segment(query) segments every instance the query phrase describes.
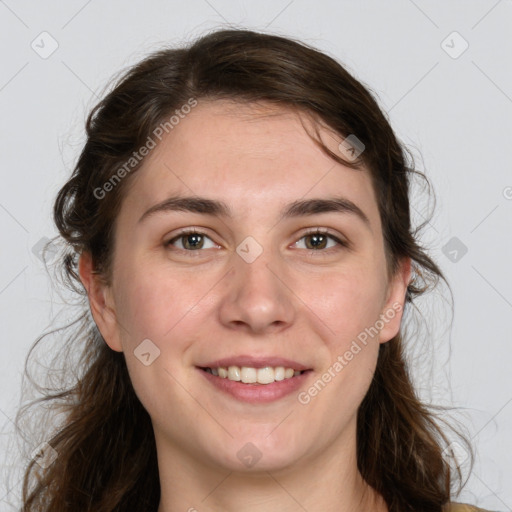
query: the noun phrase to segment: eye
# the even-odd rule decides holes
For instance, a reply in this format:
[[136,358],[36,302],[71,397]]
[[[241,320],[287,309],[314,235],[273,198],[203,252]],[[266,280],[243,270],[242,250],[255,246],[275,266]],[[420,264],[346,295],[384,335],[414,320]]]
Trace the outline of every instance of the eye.
[[[219,247],[205,234],[195,230],[186,230],[164,243],[165,247],[171,246],[175,246],[178,250],[188,252],[195,252],[204,249]],[[336,246],[349,247],[348,243],[343,241],[326,231],[317,228],[302,236],[294,245],[296,246],[303,240],[310,240],[306,245],[305,249],[312,253],[317,252],[325,252],[329,253],[333,250],[336,250]],[[211,241],[211,247],[205,247],[205,240]],[[329,247],[327,247],[329,240],[334,243]],[[182,247],[176,246],[177,242]]]
[[[341,240],[335,236],[325,231],[318,229],[313,230],[305,234],[295,245],[299,244],[301,240],[310,240],[310,243],[306,242],[306,249],[312,252],[329,252],[338,245],[339,246],[348,247],[348,243]],[[334,244],[327,248],[328,240],[336,242]]]
[[178,249],[190,252],[200,249],[209,248],[215,247],[217,245],[212,242],[212,247],[204,247],[204,243],[205,239],[212,240],[203,233],[194,230],[182,231],[178,236],[177,236],[166,242],[165,243],[165,247],[169,246],[174,245],[178,240],[181,245]]

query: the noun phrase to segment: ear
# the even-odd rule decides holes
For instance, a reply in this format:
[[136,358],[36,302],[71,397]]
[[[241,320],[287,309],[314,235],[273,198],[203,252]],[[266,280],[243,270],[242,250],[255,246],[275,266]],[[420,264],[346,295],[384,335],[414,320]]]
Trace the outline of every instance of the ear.
[[120,339],[117,318],[111,292],[111,288],[103,282],[98,274],[94,272],[92,258],[89,252],[83,251],[80,257],[78,268],[81,281],[87,292],[91,311],[94,320],[103,338],[109,347],[115,351],[122,352],[122,346]]
[[386,300],[379,318],[384,324],[379,333],[379,342],[384,343],[388,341],[398,334],[403,314],[407,289],[411,275],[411,258],[407,257],[402,259],[399,267],[394,276],[391,277],[388,287]]

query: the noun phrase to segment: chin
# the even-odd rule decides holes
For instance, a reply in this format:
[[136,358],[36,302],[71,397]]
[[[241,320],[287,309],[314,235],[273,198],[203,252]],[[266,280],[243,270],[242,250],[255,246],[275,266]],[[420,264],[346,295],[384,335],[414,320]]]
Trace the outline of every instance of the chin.
[[223,445],[221,449],[223,454],[222,458],[219,458],[219,453],[211,454],[213,458],[217,459],[218,465],[230,471],[242,473],[248,473],[273,472],[290,469],[297,464],[298,460],[304,455],[303,450],[297,451],[294,446],[288,443],[283,440],[276,443],[275,439],[270,442],[267,432],[263,435],[259,436],[247,436],[242,439],[238,438],[229,443]]

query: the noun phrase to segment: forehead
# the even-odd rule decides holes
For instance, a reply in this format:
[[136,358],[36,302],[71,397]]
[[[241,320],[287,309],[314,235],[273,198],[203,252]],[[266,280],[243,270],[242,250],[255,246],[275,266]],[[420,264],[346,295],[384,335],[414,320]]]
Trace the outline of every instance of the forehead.
[[[223,100],[201,101],[169,131],[147,157],[143,165],[134,176],[125,201],[138,211],[144,210],[172,195],[206,196],[228,202],[238,214],[249,214],[257,208],[273,211],[300,198],[333,196],[344,196],[363,207],[373,224],[378,216],[374,192],[368,170],[348,168],[330,158],[312,139],[305,130],[304,126],[313,134],[315,126],[310,119],[293,110],[262,103],[245,103]],[[319,127],[321,139],[335,154],[342,138],[329,129]]]

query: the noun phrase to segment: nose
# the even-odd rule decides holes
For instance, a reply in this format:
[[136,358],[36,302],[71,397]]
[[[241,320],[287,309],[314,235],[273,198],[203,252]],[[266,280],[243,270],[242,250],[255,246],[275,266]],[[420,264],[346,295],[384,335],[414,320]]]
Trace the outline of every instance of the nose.
[[226,276],[227,284],[222,297],[219,312],[221,323],[229,328],[257,334],[276,333],[289,327],[295,319],[296,311],[294,304],[294,295],[287,281],[285,269],[278,258],[270,258],[270,251],[264,251],[256,260],[249,262],[238,254],[234,254],[232,270]]

